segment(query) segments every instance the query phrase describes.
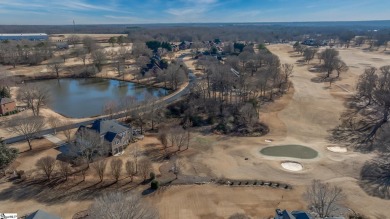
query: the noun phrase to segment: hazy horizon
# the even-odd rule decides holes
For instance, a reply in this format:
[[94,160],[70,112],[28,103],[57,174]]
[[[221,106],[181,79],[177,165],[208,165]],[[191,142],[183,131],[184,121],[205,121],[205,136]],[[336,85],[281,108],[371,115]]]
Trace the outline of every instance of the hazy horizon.
[[390,20],[390,15],[387,10],[390,6],[390,2],[385,0],[348,0],[340,1],[336,0],[320,1],[297,0],[292,2],[287,0],[173,0],[149,0],[139,1],[117,0],[55,0],[48,2],[44,0],[3,0],[0,4],[0,25],[71,25],[75,19],[76,24],[85,25],[108,24],[169,24],[214,23],[255,23],[286,22],[336,22],[359,21],[385,21]]

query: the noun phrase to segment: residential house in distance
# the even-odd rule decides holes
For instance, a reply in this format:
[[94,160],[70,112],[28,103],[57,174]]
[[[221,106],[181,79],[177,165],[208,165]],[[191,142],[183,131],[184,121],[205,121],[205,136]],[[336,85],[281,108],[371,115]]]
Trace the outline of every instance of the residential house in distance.
[[106,120],[100,119],[93,122],[92,126],[88,127],[82,126],[77,130],[79,131],[84,128],[97,132],[100,136],[102,141],[106,141],[109,146],[109,150],[112,155],[118,154],[123,152],[123,150],[127,147],[130,142],[132,138],[132,129],[123,125],[119,124],[116,120]]
[[61,42],[56,44],[56,48],[59,50],[65,50],[69,49],[69,44],[64,42]]
[[189,49],[191,48],[192,42],[186,41],[182,41],[184,42],[180,43],[179,48],[180,50],[184,50]]
[[8,113],[12,112],[16,110],[16,103],[13,99],[7,98],[0,98],[0,115],[4,115]]

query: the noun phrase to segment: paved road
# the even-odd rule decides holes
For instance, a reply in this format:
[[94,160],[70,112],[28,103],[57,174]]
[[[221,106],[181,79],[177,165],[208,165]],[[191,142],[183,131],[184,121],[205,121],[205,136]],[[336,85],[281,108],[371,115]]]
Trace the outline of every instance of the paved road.
[[[191,71],[188,76],[189,76],[189,83],[187,87],[162,101],[159,104],[160,107],[166,106],[176,101],[181,99],[181,98],[189,93],[190,89],[193,85],[195,83],[196,79],[193,73]],[[86,126],[92,124],[96,119],[96,118],[90,120],[73,124],[56,128],[57,133],[58,132],[59,132],[70,129],[77,128],[82,125]],[[22,136],[17,136],[10,138],[4,139],[4,142],[8,144],[16,143],[17,142],[26,140],[24,135],[20,135]],[[105,119],[119,119],[125,117],[129,114],[124,112],[122,113],[118,113],[111,117],[110,115],[101,117],[98,118]],[[37,136],[38,139],[44,135],[52,134],[56,131],[52,128],[50,129],[42,130]],[[137,113],[139,111],[143,110],[142,106],[141,108],[136,109],[132,110],[133,113]],[[182,61],[185,56],[186,55],[181,55],[178,59]]]

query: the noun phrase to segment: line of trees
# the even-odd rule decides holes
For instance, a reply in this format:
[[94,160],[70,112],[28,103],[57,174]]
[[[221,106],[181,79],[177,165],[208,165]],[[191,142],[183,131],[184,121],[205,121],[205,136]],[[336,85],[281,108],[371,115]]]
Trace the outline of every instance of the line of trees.
[[390,65],[387,66],[383,66],[379,69],[372,67],[365,69],[364,73],[359,76],[356,95],[349,101],[349,110],[342,115],[342,126],[335,130],[334,137],[339,140],[343,140],[351,143],[358,148],[365,147],[365,150],[370,150],[377,149],[381,151],[387,151],[387,146],[377,133],[385,132],[388,127],[390,108]]
[[47,42],[20,41],[19,41],[2,41],[0,44],[0,64],[4,64],[11,65],[15,68],[16,66],[21,64],[36,65],[47,59],[51,58],[53,55],[53,51],[51,43],[47,41]]
[[[238,56],[228,56],[224,61],[220,61],[211,56],[204,56],[200,58],[197,63],[197,68],[202,69],[204,73],[203,80],[197,82],[192,89],[189,98],[181,105],[181,109],[172,112],[184,115],[185,120],[189,119],[195,126],[205,123],[212,123],[217,122],[219,129],[226,133],[233,131],[238,131],[243,133],[250,132],[259,128],[259,112],[262,102],[267,101],[272,101],[276,95],[282,94],[286,92],[290,86],[289,78],[292,74],[293,70],[293,65],[289,64],[281,64],[279,58],[265,49],[261,49],[258,53],[254,52],[253,45],[247,45]],[[207,120],[203,119],[205,114]],[[171,107],[171,111],[175,109]]]

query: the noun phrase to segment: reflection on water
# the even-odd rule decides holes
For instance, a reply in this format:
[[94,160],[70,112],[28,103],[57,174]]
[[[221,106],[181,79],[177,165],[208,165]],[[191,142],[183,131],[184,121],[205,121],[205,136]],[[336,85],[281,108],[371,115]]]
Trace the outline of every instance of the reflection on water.
[[102,114],[102,109],[106,103],[114,101],[118,106],[120,100],[130,96],[140,101],[144,100],[145,93],[149,93],[155,96],[160,97],[167,95],[170,92],[161,88],[155,88],[142,86],[134,83],[100,78],[88,78],[84,79],[63,79],[55,80],[57,79],[31,82],[39,86],[47,87],[50,93],[51,99],[49,107],[55,111],[67,117],[81,118],[94,116]]

